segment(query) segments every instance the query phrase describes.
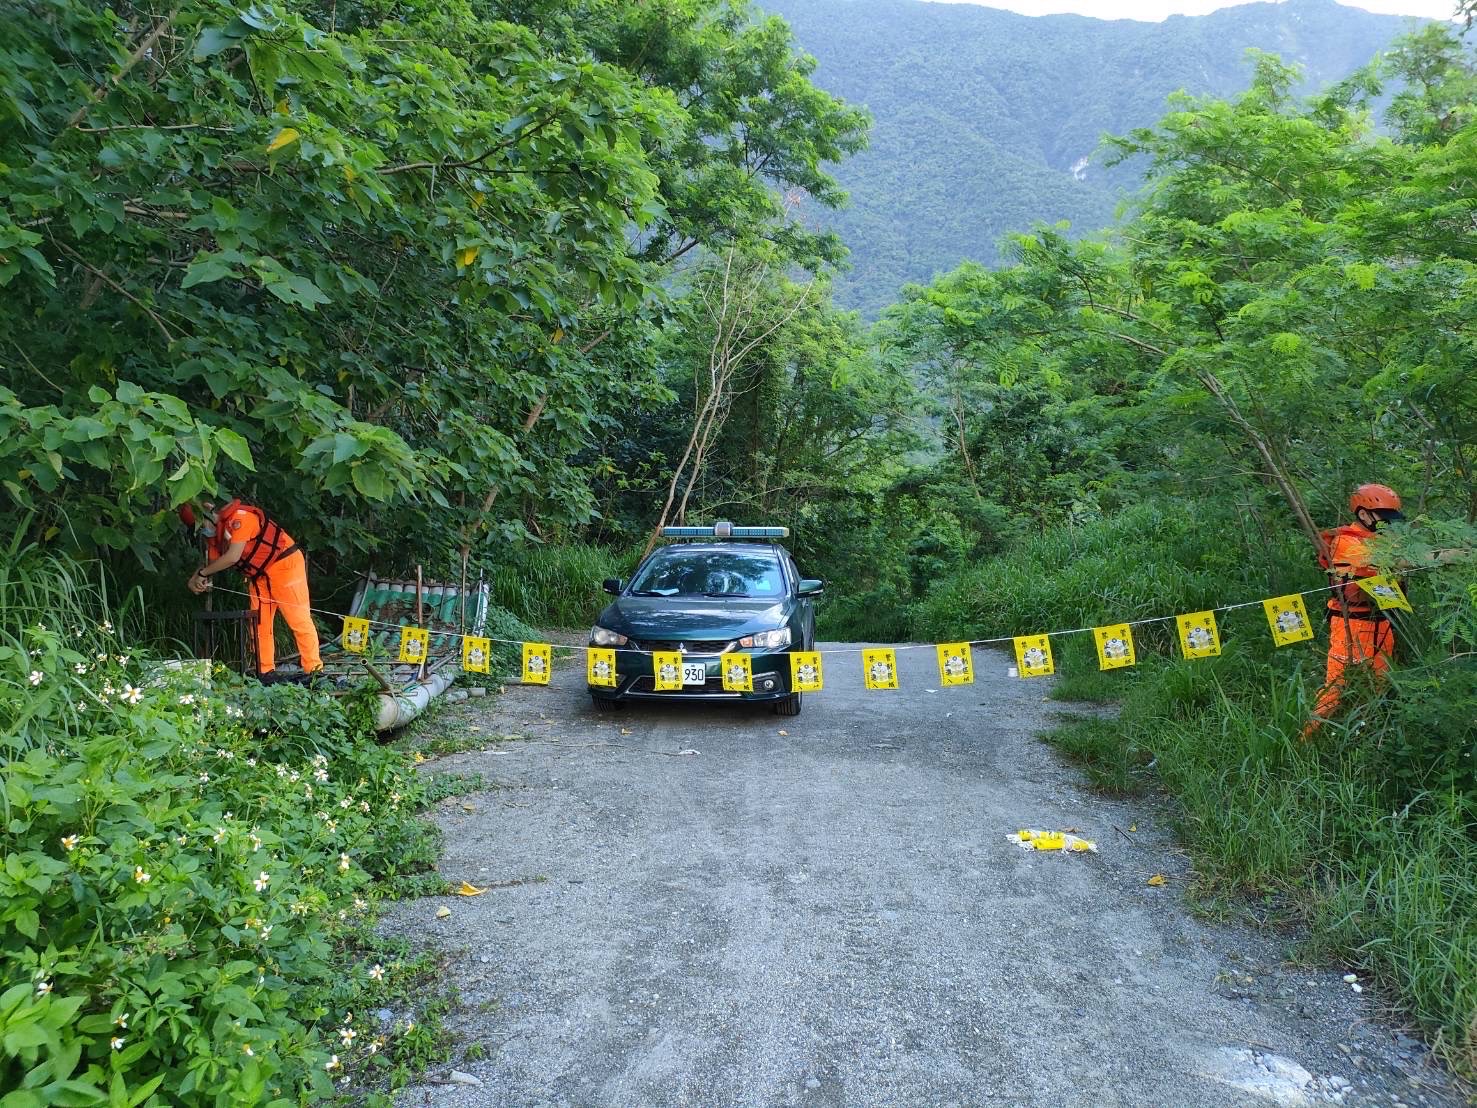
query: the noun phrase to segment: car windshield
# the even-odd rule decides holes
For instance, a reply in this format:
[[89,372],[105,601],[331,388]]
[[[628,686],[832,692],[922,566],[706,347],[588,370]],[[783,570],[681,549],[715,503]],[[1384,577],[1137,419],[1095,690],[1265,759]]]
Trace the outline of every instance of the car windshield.
[[631,583],[630,592],[637,595],[775,598],[785,595],[784,578],[778,557],[769,551],[705,550],[670,548],[653,555],[641,569]]

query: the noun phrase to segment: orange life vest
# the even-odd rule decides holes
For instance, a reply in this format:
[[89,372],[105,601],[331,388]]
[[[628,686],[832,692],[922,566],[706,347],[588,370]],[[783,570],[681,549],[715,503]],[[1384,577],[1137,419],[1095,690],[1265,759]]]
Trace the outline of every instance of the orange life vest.
[[219,557],[232,544],[225,524],[234,513],[243,512],[254,517],[258,525],[257,533],[246,541],[241,557],[234,566],[251,583],[264,577],[271,565],[302,549],[277,523],[268,517],[262,509],[233,500],[217,514],[217,534],[209,539],[209,548],[212,558]]
[[1351,618],[1376,621],[1386,618],[1370,596],[1353,580],[1377,576],[1378,572],[1368,561],[1367,542],[1374,534],[1354,523],[1322,531],[1323,550],[1319,558],[1320,564],[1328,573],[1328,582],[1332,588],[1327,606],[1330,617],[1346,615]]

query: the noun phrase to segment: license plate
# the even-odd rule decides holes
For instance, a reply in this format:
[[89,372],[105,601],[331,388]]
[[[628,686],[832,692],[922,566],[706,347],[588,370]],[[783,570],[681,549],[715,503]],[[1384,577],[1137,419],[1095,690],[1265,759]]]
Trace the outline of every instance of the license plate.
[[684,662],[682,666],[682,674],[684,686],[700,686],[705,684],[707,679],[707,668],[705,663]]

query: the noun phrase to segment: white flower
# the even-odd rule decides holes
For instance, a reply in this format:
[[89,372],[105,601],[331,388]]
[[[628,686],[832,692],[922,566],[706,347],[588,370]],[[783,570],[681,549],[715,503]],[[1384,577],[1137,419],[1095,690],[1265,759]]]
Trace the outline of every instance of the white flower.
[[360,897],[356,896],[353,901],[354,909],[363,912],[367,907],[367,902]]
[[60,842],[64,849],[69,852],[75,849],[80,838],[75,834],[61,837]]
[[203,784],[209,782],[210,778],[209,774],[201,772],[198,776],[198,781]]
[[329,779],[329,775],[325,769],[320,767],[314,770],[313,776],[315,780],[321,783],[327,783]]
[[262,841],[254,831],[250,836],[250,840],[253,851],[259,851],[262,847]]
[[188,835],[181,833],[183,834],[178,835],[175,840],[177,844],[183,846],[188,842]]
[[108,655],[104,652],[100,652],[95,655],[95,660],[99,662],[106,662]]
[[266,890],[270,881],[270,875],[265,871],[261,871],[253,883],[256,892],[260,893]]
[[277,764],[275,767],[276,776],[280,779],[286,777],[288,772],[286,766],[282,764]]
[[249,1057],[254,1057],[254,1052],[250,1044],[247,1043],[243,1045],[242,1050],[245,1055]]
[[292,771],[289,776],[289,783],[296,783],[300,778],[300,774],[296,771]]
[[117,1051],[121,1049],[125,1042],[125,1038],[114,1036],[116,1037],[111,1038],[110,1043],[112,1050]]
[[367,801],[360,801],[359,807],[362,813],[367,814],[370,812],[370,806]]
[[125,668],[129,662],[129,656],[118,656],[116,659],[118,665]]
[[346,1026],[339,1029],[339,1034],[342,1045],[346,1048],[351,1047],[354,1041],[357,1036],[357,1032],[352,1028]]
[[120,696],[130,704],[135,705],[139,703],[142,698],[142,690],[126,683],[124,689]]
[[402,798],[400,792],[392,792],[390,795],[390,800],[393,808],[397,808]]
[[310,800],[314,798],[314,791],[311,784],[305,784],[305,798]]
[[223,828],[218,828],[213,836],[213,842],[217,844],[222,842],[226,835],[226,830]]
[[257,766],[257,759],[254,757],[249,757],[245,759],[246,766],[254,768]]
[[381,1040],[377,1039],[370,1042],[367,1048],[368,1053],[372,1055],[377,1054],[381,1045]]
[[145,884],[152,880],[152,876],[143,870],[141,866],[136,866],[133,878],[136,883]]
[[47,995],[51,993],[53,988],[52,983],[46,980],[40,980],[36,986],[36,997],[39,998]]
[[127,1029],[127,1021],[131,1013],[124,1012],[115,1018],[115,1024],[119,1029]]
[[260,929],[260,939],[264,942],[268,940],[273,930],[273,925],[268,924]]
[[330,1057],[329,1061],[325,1063],[325,1069],[330,1072],[336,1071],[342,1067],[338,1056],[335,1054]]
[[180,696],[179,699],[179,704],[183,706],[189,706],[195,704],[195,695],[187,693]]
[[320,752],[315,754],[311,760],[311,764],[318,767],[326,766],[327,762],[327,757]]
[[352,802],[351,799],[346,797],[340,800],[339,804],[340,808],[346,810],[350,807]]
[[307,906],[298,901],[294,901],[289,907],[290,913],[294,916],[301,916],[306,914],[308,910]]
[[29,676],[30,684],[33,686],[38,686],[42,683],[44,676],[41,671],[32,670]]
[[218,758],[226,760],[234,760],[234,752],[222,748],[218,748],[215,753]]
[[341,852],[338,867],[341,872],[347,872],[349,869],[351,864],[349,855]]
[[368,972],[369,977],[373,980],[379,981],[383,980],[385,975],[383,967],[379,964],[374,964]]
[[79,662],[74,665],[74,670],[78,675],[82,675],[88,673],[88,668],[85,663]]
[[336,831],[337,825],[336,820],[328,819],[325,825],[327,830],[331,833]]
[[105,633],[112,633],[113,629],[113,626],[110,621],[104,620],[99,625],[98,629]]

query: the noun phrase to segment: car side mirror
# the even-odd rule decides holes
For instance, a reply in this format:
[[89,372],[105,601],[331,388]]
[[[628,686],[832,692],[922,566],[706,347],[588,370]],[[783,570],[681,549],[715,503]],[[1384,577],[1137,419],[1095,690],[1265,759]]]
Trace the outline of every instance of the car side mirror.
[[614,595],[618,595],[621,591],[623,583],[621,579],[612,577],[605,579],[602,583],[602,588],[604,592]]
[[823,595],[825,584],[822,579],[801,579],[798,583],[798,595],[803,598],[818,597]]

